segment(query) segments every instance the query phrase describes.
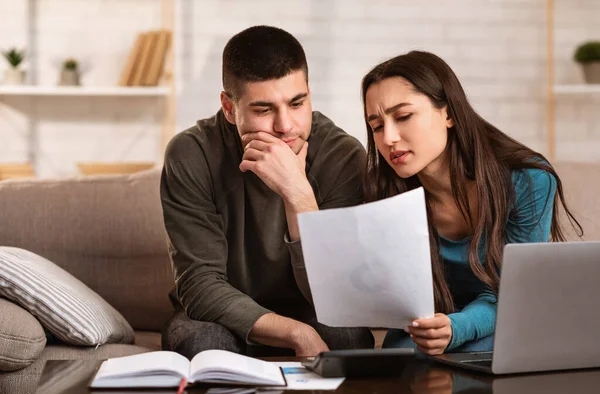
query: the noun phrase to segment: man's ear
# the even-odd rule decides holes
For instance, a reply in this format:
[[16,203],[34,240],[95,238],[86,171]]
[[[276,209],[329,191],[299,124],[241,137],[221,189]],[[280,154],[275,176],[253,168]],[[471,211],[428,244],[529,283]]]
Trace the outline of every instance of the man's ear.
[[224,90],[220,94],[220,98],[222,109],[227,121],[232,124],[236,125],[235,118],[235,108],[232,100]]

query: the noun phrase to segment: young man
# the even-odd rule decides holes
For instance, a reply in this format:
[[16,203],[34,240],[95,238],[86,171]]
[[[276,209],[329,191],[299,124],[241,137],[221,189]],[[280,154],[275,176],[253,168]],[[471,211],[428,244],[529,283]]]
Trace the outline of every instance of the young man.
[[299,356],[312,356],[330,349],[373,347],[373,337],[367,328],[333,328],[317,323],[303,261],[296,214],[315,210],[356,205],[363,201],[361,178],[365,155],[362,145],[318,112],[312,112],[308,82],[308,70],[303,48],[295,38],[281,29],[256,25],[236,35],[226,44],[223,55],[223,91],[220,96],[222,108],[216,115],[177,135],[167,148],[161,183],[161,196],[176,284],[176,298],[181,307],[165,326],[163,333],[163,348],[176,351],[190,358],[205,349],[222,349],[254,355],[280,354],[274,348],[292,349]]

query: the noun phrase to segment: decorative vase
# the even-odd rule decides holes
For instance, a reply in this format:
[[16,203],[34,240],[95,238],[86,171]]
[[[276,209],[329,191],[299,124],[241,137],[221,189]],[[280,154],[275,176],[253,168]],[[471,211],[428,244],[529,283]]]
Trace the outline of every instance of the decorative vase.
[[16,85],[21,85],[24,83],[25,79],[25,71],[17,68],[13,68],[11,67],[5,70],[5,75],[4,82],[5,84]]
[[600,61],[593,61],[595,62],[583,63],[583,70],[586,83],[591,84],[600,84]]
[[63,69],[61,72],[60,76],[59,85],[64,86],[80,86],[79,73],[77,70],[71,70]]

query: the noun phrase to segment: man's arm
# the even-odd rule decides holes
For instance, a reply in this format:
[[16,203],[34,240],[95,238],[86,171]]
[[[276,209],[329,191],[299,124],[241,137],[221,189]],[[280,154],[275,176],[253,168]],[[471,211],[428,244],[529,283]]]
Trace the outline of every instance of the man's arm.
[[169,248],[174,271],[177,295],[189,317],[196,320],[215,322],[227,328],[246,341],[294,349],[298,354],[314,356],[320,351],[327,350],[326,346],[309,325],[276,315],[259,305],[255,301],[232,286],[227,281],[227,241],[221,216],[217,213],[212,192],[210,174],[203,152],[194,139],[182,133],[174,138],[167,150],[161,178],[161,198],[164,219],[169,241]]
[[312,295],[306,272],[301,244],[297,215],[303,212],[309,212],[319,210],[312,188],[308,182],[306,187],[298,193],[298,198],[294,200],[284,200],[284,204],[288,229],[289,239],[287,235],[284,240],[289,251],[291,259],[291,264],[295,280],[297,285],[305,299],[313,305]]
[[213,198],[210,174],[202,149],[194,138],[183,133],[174,138],[167,149],[161,180],[160,189],[164,220],[169,242],[169,246],[174,272],[177,295],[187,314],[191,319],[218,323],[246,340],[255,322],[262,316],[270,311],[262,307],[249,297],[233,287],[227,281],[227,241],[221,216],[217,213]]
[[[308,191],[299,188],[295,199],[290,198],[286,201],[285,206],[289,232],[289,239],[286,239],[286,244],[290,252],[293,271],[297,285],[306,299],[312,304],[312,297],[306,271],[298,227],[297,215],[300,213],[325,209],[355,206],[364,202],[362,186],[362,174],[365,164],[365,151],[358,141],[345,137],[345,144],[336,144],[339,150],[326,163],[322,161],[315,164],[324,166],[327,170],[327,183],[321,182],[319,193],[322,200],[317,204],[312,186],[308,185]],[[310,202],[315,203],[313,207]]]
[[[285,240],[291,255],[291,262],[296,282],[304,297],[312,304],[312,298],[306,272],[300,241],[297,216],[300,213],[332,208],[344,207],[357,205],[363,202],[362,182],[361,175],[364,169],[366,157],[364,149],[358,141],[344,134],[340,134],[327,144],[331,150],[323,154],[320,161],[315,161],[314,165],[322,166],[327,169],[327,183],[321,200],[318,204],[314,192],[307,178],[306,169],[306,158],[308,151],[308,142],[296,156],[282,141],[265,133],[256,133],[245,137],[245,153],[240,169],[244,171],[253,171],[274,191],[280,195],[284,202],[289,236]],[[253,143],[256,139],[260,143]]]
[[313,190],[307,179],[299,179],[297,188],[291,192],[286,196],[283,197],[290,242],[295,242],[300,240],[300,236],[297,215],[304,212],[318,211],[319,207],[315,198]]
[[329,350],[327,346],[314,328],[304,323],[272,313],[262,315],[255,324],[250,333],[250,337],[253,341],[275,347],[294,348],[297,357],[314,356],[322,352]]

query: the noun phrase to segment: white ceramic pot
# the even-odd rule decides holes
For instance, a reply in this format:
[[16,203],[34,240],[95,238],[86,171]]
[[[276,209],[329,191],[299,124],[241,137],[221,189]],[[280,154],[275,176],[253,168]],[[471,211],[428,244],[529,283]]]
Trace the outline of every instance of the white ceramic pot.
[[5,75],[4,82],[5,84],[16,85],[20,85],[24,83],[25,81],[25,71],[20,69],[16,68],[9,67],[9,68],[5,70]]
[[80,84],[78,71],[74,70],[62,70],[60,76],[59,85],[66,86],[79,86]]

